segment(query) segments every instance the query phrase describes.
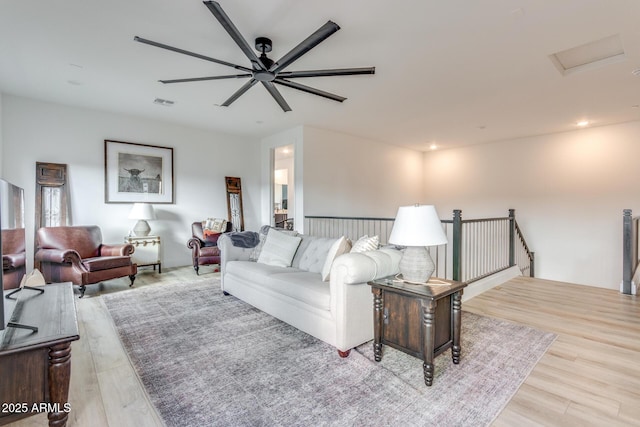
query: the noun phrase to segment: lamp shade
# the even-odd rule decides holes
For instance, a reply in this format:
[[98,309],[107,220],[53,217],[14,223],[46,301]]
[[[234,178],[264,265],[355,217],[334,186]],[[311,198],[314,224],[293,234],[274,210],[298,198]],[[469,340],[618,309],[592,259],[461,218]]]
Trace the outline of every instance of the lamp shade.
[[435,208],[433,205],[413,205],[399,207],[389,239],[389,243],[404,246],[434,246],[449,243]]
[[152,205],[145,203],[135,203],[128,217],[129,219],[146,220],[156,219],[155,213]]

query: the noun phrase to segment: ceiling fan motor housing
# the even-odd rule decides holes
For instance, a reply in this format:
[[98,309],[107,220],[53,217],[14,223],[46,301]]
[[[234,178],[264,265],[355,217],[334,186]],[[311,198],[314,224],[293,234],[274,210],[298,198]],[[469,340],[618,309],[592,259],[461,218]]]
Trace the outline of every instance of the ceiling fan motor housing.
[[[261,54],[259,58],[260,62],[265,66],[266,70],[270,69],[274,62],[274,61],[267,57],[266,53],[272,51],[272,42],[269,38],[263,37],[259,37],[255,39],[255,47]],[[256,80],[269,82],[275,80],[276,76],[273,72],[263,70],[258,68],[254,64],[254,69],[253,76]]]
[[255,39],[255,49],[264,54],[272,51],[272,40],[266,37],[259,37]]

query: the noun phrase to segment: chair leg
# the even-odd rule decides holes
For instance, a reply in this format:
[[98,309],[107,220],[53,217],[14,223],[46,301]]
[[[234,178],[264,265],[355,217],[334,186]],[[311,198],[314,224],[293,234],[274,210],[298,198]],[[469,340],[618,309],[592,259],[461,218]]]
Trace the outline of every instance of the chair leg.
[[135,282],[136,275],[129,275],[130,281],[131,281],[130,286],[131,288],[134,284],[134,280]]
[[85,285],[81,285],[80,288],[80,294],[79,298],[83,298],[84,295],[86,290],[86,286]]
[[198,265],[194,265],[194,269],[195,269],[197,275],[199,275],[199,267]]

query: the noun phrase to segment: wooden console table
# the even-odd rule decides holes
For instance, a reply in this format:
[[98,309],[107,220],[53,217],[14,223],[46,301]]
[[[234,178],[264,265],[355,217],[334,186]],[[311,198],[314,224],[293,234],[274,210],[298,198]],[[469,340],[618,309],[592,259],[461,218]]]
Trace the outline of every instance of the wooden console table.
[[433,361],[436,356],[451,347],[453,364],[459,364],[461,349],[460,342],[461,320],[461,297],[466,284],[442,279],[431,279],[427,285],[411,284],[396,280],[394,276],[384,278],[369,282],[374,296],[374,355],[376,362],[382,359],[382,345],[385,344],[411,355],[423,359],[423,369],[425,385],[432,386],[434,369]]
[[39,293],[26,288],[15,295],[17,301],[10,301],[8,305],[15,305],[10,321],[39,328],[36,333],[30,330],[9,327],[0,332],[0,426],[42,412],[48,412],[49,426],[61,427],[66,425],[70,408],[68,401],[71,360],[71,342],[79,339],[75,302],[71,283],[45,285],[45,293]]

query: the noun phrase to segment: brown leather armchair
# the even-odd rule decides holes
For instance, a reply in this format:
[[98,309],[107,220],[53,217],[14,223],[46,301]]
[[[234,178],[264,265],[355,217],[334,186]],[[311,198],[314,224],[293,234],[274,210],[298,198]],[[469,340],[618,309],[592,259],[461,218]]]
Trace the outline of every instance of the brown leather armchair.
[[[192,225],[192,237],[187,242],[187,247],[192,250],[192,255],[193,265],[197,275],[199,275],[199,266],[204,265],[220,264],[220,252],[217,243],[218,239],[222,233],[204,236],[202,222],[194,222]],[[225,232],[230,232],[232,229],[232,223],[227,221],[227,227]],[[217,267],[214,271],[218,271]]]
[[1,231],[2,251],[2,265],[3,289],[13,289],[19,287],[21,281],[26,272],[26,259],[25,236],[25,228],[19,229],[5,229]]
[[65,226],[63,227],[42,227],[37,232],[37,249],[35,255],[36,262],[39,262],[41,271],[47,283],[58,282],[71,282],[80,286],[81,293],[80,297],[84,296],[86,285],[93,284],[120,277],[129,276],[132,287],[137,273],[137,265],[132,263],[130,255],[135,251],[133,244],[126,244],[108,245],[102,243],[102,235],[99,226]]

